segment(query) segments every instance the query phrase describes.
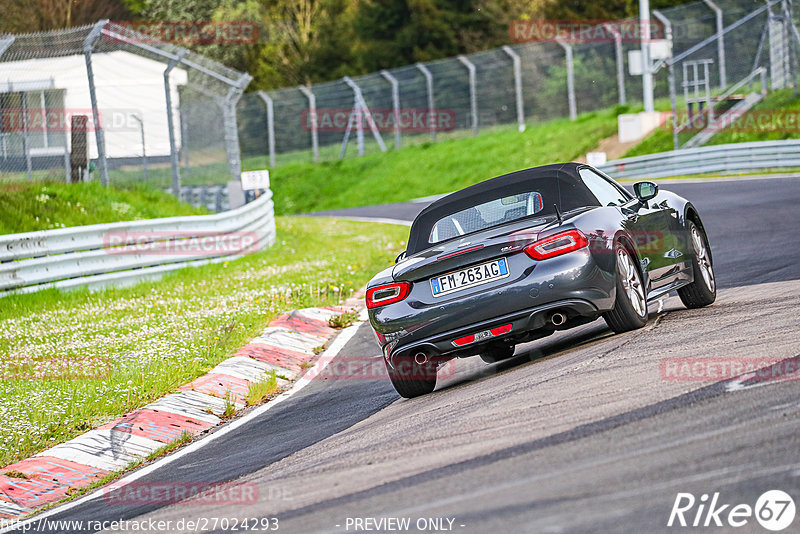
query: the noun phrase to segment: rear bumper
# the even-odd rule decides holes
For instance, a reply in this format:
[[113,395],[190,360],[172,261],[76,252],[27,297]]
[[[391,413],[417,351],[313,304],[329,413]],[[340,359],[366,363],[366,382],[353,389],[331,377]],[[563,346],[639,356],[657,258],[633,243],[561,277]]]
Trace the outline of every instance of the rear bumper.
[[[549,323],[550,316],[557,311],[567,316],[567,322],[557,329],[565,329],[590,319],[596,318],[601,312],[595,305],[588,301],[579,299],[566,299],[534,307],[469,325],[395,347],[390,352],[384,351],[384,358],[394,367],[394,363],[397,358],[411,356],[419,352],[449,358],[479,353],[481,349],[492,343],[516,341],[537,331],[544,335],[548,335],[558,328]],[[508,333],[464,346],[455,346],[453,340],[472,334],[508,324],[513,326]]]
[[[414,282],[409,297],[400,302],[369,310],[371,325],[375,331],[384,356],[387,360],[420,349],[451,357],[465,355],[469,352],[453,345],[454,339],[512,323],[512,332],[483,341],[483,343],[501,341],[507,338],[532,339],[549,334],[555,328],[546,324],[546,319],[556,310],[565,312],[569,320],[558,329],[569,328],[611,309],[616,295],[616,265],[611,254],[606,254],[596,258],[586,248],[572,253],[539,262],[532,262],[525,254],[508,255],[511,277],[438,299],[432,296],[428,279]],[[522,335],[532,331],[539,331],[532,335]]]

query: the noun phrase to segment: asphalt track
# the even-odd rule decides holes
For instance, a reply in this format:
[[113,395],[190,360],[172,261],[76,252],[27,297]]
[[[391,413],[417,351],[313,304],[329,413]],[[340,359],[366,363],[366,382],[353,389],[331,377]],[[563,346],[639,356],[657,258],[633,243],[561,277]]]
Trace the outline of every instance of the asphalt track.
[[[412,400],[400,399],[386,379],[316,380],[290,399],[218,440],[153,472],[139,481],[241,481],[258,488],[257,503],[194,504],[119,506],[97,499],[48,517],[49,523],[38,525],[40,532],[87,532],[76,528],[55,528],[54,520],[140,520],[220,519],[278,517],[281,532],[650,532],[691,530],[666,525],[678,491],[719,496],[719,503],[753,505],[764,490],[779,489],[791,494],[800,507],[800,386],[797,381],[718,380],[679,381],[664,376],[664,358],[792,358],[800,355],[800,257],[795,230],[800,224],[800,181],[792,178],[661,185],[691,199],[700,211],[710,235],[720,293],[713,307],[686,311],[676,297],[668,299],[659,313],[654,305],[646,328],[615,336],[599,321],[519,347],[513,360],[488,366],[472,357],[441,371],[441,383],[432,395]],[[335,215],[410,219],[424,203],[351,209]],[[366,324],[342,349],[341,358],[379,355]],[[409,519],[410,529],[368,528],[367,518]],[[712,528],[717,531],[766,532],[752,517],[743,528]],[[429,528],[436,519],[446,528]],[[799,518],[788,531],[800,530]],[[685,516],[691,522],[697,505]]]

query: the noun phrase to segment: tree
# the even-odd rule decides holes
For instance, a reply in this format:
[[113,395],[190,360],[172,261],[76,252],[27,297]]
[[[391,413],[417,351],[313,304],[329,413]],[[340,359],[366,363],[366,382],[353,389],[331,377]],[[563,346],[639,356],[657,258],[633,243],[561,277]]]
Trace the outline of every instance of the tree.
[[60,29],[90,24],[105,18],[125,19],[131,15],[123,0],[85,0],[81,1],[69,0],[1,0],[0,5],[0,32],[15,33],[29,33]]

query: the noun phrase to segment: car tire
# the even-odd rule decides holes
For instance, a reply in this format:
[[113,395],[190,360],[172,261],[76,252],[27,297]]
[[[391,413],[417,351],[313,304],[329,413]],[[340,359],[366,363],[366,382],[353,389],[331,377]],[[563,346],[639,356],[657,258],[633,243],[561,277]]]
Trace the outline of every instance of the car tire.
[[689,234],[694,253],[692,263],[694,278],[693,282],[677,290],[680,299],[687,308],[698,308],[706,306],[714,302],[716,298],[716,283],[710,256],[708,252],[708,243],[706,234],[690,220],[689,225]]
[[604,314],[604,318],[610,329],[616,333],[620,333],[641,328],[647,323],[648,314],[646,294],[641,275],[637,267],[635,257],[619,242],[615,248],[615,254],[617,266],[616,295],[615,303],[612,310]]
[[500,345],[492,345],[488,347],[480,354],[480,358],[487,364],[495,363],[501,361],[506,360],[514,356],[515,348],[515,344],[504,344]]
[[396,360],[394,369],[387,363],[386,365],[389,377],[396,391],[403,397],[408,398],[412,398],[431,393],[435,388],[437,377],[436,373],[438,365],[434,361],[429,361],[423,364],[419,364],[414,361],[413,357],[403,357]]

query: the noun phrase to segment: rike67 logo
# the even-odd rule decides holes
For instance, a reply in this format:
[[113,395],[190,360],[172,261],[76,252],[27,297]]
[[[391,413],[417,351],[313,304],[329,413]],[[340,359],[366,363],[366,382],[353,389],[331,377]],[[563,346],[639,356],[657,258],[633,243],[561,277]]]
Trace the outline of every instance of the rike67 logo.
[[774,532],[783,531],[791,525],[795,519],[796,507],[793,498],[782,490],[769,490],[758,497],[754,506],[744,503],[732,505],[721,500],[719,491],[712,494],[702,494],[698,500],[692,493],[678,493],[675,500],[667,523],[667,527],[742,527],[752,523],[753,518],[761,527]]

